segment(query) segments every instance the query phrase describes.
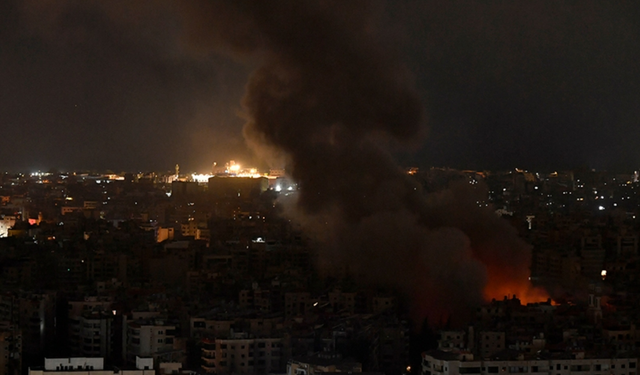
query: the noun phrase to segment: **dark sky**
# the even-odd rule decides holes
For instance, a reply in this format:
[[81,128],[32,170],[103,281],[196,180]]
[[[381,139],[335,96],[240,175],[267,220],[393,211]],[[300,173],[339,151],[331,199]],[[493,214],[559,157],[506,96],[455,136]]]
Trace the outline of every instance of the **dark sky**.
[[[390,54],[398,54],[411,71],[426,108],[428,135],[423,141],[398,154],[401,163],[420,166],[441,165],[463,168],[561,168],[587,166],[597,168],[632,168],[640,165],[640,95],[640,7],[637,2],[543,1],[389,1],[380,5],[371,27]],[[0,168],[14,170],[57,169],[170,170],[178,162],[184,170],[207,171],[213,161],[235,160],[257,162],[243,142],[242,131],[244,111],[240,103],[252,64],[192,47],[184,34],[190,20],[165,1],[100,1],[0,0]]]

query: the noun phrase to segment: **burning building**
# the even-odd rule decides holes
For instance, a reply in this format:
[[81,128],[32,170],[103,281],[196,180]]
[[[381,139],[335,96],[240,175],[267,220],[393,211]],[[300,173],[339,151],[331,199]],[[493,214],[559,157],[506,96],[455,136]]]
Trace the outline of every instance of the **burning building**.
[[[443,191],[427,195],[416,181],[396,164],[382,144],[400,144],[420,138],[425,124],[422,102],[412,85],[410,75],[395,54],[380,43],[374,21],[376,11],[368,1],[266,2],[257,0],[241,2],[207,1],[181,3],[189,40],[195,48],[224,50],[252,62],[260,61],[247,83],[243,105],[249,119],[244,129],[245,139],[262,156],[285,161],[288,175],[301,189],[286,212],[321,244],[320,268],[346,263],[364,281],[398,287],[412,298],[415,315],[434,317],[463,313],[493,294],[520,294],[529,288],[530,249],[507,222],[497,217],[490,208],[480,208],[476,203],[483,192],[479,185],[457,184]],[[231,191],[215,184],[229,185],[233,182],[210,179],[210,191]]]

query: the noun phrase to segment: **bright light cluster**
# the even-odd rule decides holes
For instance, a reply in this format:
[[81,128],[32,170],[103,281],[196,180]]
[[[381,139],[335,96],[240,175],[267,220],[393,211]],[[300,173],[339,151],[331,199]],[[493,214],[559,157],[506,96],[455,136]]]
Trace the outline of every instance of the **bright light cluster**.
[[204,183],[208,182],[209,178],[213,177],[213,175],[211,174],[192,174],[191,177],[193,181],[200,183]]

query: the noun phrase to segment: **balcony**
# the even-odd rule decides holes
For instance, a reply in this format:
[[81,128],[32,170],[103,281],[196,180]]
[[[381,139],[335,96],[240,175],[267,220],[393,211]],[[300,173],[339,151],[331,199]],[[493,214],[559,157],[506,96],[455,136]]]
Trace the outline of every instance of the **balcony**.
[[214,365],[215,363],[215,358],[207,357],[201,357],[201,359],[205,364],[210,365]]
[[202,358],[215,358],[215,351],[207,351],[203,350],[202,353]]
[[211,367],[203,364],[201,367],[206,373],[215,374],[215,366],[212,365]]

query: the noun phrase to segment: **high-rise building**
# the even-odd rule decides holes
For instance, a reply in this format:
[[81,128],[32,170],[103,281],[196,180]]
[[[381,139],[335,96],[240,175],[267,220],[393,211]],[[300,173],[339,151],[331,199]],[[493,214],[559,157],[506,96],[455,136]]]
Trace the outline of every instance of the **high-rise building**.
[[2,324],[0,327],[0,373],[8,375],[17,375],[21,374],[22,356],[22,333],[17,327],[11,324]]

